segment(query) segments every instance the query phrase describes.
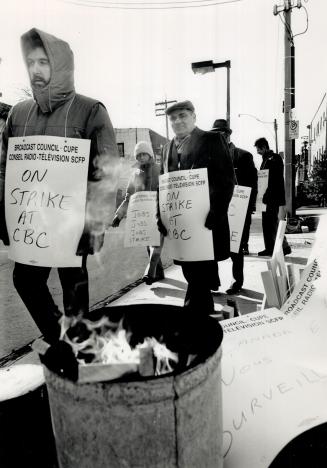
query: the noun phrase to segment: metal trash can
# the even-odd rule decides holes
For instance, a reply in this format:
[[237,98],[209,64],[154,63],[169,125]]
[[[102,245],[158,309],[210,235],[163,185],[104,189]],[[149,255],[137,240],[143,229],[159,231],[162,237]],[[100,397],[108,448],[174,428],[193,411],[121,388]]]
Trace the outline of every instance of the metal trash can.
[[[211,317],[203,317],[197,327],[201,332],[194,329],[192,333],[199,333],[199,340],[205,349],[202,361],[193,367],[161,376],[153,376],[131,381],[118,381],[84,384],[78,384],[63,378],[45,368],[45,375],[49,396],[50,406],[60,468],[116,468],[120,467],[147,468],[219,468],[223,466],[222,451],[222,412],[220,370],[222,330],[218,322]],[[142,321],[146,323],[146,333],[151,332],[151,321],[156,330],[174,325],[177,317],[181,317],[183,309],[179,307],[155,304],[109,307],[110,311],[120,308],[136,327],[142,328]]]

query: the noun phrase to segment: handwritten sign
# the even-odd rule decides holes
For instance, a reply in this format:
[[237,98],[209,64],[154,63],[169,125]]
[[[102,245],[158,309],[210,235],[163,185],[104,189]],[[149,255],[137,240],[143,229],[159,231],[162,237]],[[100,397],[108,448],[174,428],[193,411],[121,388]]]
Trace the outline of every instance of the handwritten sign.
[[235,185],[233,195],[229,205],[228,214],[229,225],[230,231],[230,248],[231,252],[237,253],[239,252],[242,235],[249,202],[250,197],[251,189],[250,187]]
[[316,235],[315,242],[311,251],[308,262],[312,262],[316,258],[319,263],[319,267],[326,278],[327,276],[327,254],[326,243],[327,221],[327,215],[322,215],[319,219],[319,223],[316,231]]
[[8,147],[6,177],[5,201],[6,219],[10,241],[8,256],[13,260],[22,263],[40,266],[59,267],[81,266],[81,258],[75,254],[84,226],[90,140],[45,136],[10,137]]
[[200,169],[186,170],[176,171],[164,174],[159,177],[159,202],[161,219],[168,231],[167,242],[168,249],[172,258],[176,260],[187,261],[214,260],[212,232],[205,227],[205,223],[210,207],[207,168]]
[[[308,307],[309,301],[316,289],[316,279],[320,278],[321,275],[318,263],[316,259],[314,261],[307,265],[302,274],[301,280],[295,287],[292,294],[284,304],[281,308],[281,312],[285,314],[294,317],[300,314],[305,309],[309,311]],[[327,315],[327,309],[326,312]]]
[[124,243],[125,247],[141,246],[160,246],[160,234],[158,230],[156,221],[157,201],[157,192],[151,191],[141,191],[132,195],[129,201],[125,230],[125,234]]
[[265,169],[266,170],[259,170],[258,173],[258,189],[256,205],[256,210],[259,212],[265,212],[266,210],[266,206],[262,201],[263,195],[264,195],[266,191],[268,186],[269,170]]
[[223,434],[225,459],[223,468],[267,468],[285,445],[298,435],[315,426],[327,421],[326,393],[327,389],[327,346],[325,336],[327,323],[326,305],[322,307],[322,300],[319,298],[320,310],[310,322],[304,324],[301,318],[306,316],[308,320],[310,314],[305,314],[294,319],[287,317],[276,309],[270,309],[222,322],[224,332],[222,369],[223,419]]

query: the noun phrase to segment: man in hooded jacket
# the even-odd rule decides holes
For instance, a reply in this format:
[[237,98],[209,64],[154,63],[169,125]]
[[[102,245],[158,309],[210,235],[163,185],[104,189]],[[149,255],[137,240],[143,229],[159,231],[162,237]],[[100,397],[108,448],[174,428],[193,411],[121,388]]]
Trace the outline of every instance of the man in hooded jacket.
[[[6,158],[9,138],[33,135],[48,135],[69,138],[90,139],[90,154],[88,171],[85,222],[84,229],[78,244],[76,255],[82,256],[82,267],[57,268],[63,291],[63,302],[66,316],[82,316],[87,313],[89,308],[88,275],[86,265],[87,255],[96,253],[101,249],[104,239],[105,225],[108,220],[110,207],[114,204],[119,163],[119,156],[113,128],[107,112],[102,103],[76,93],[74,87],[74,66],[73,53],[66,42],[37,29],[33,28],[22,36],[21,41],[23,55],[30,79],[34,98],[19,103],[13,107],[7,121],[3,134],[0,165],[0,237],[5,245],[9,245],[10,241],[5,221],[4,204],[6,165]],[[15,262],[13,276],[14,285],[37,325],[47,341],[51,343],[57,340],[59,336],[58,318],[61,315],[47,287],[47,282],[51,268],[34,266]]]

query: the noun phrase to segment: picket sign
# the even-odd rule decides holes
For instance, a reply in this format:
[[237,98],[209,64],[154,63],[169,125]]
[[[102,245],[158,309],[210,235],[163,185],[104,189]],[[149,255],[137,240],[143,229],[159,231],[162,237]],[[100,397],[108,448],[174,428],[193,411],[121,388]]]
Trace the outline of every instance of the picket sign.
[[212,231],[205,227],[205,221],[210,209],[210,204],[208,182],[207,168],[194,169],[177,171],[166,173],[159,177],[159,203],[161,220],[167,229],[168,233],[165,241],[172,259],[183,261],[196,261],[213,260],[214,256]]
[[144,246],[160,246],[160,234],[157,227],[156,217],[157,207],[157,192],[153,191],[141,191],[134,194],[130,197],[128,206],[126,223],[125,228],[124,247]]
[[300,434],[327,421],[327,343],[326,339],[327,319],[326,266],[327,260],[325,252],[320,251],[320,255],[308,264],[303,271],[300,282],[294,286],[293,292],[280,309],[272,308],[221,322],[224,331],[222,369],[224,448],[224,468],[266,468],[271,464],[281,450],[292,440]]
[[235,185],[233,195],[229,205],[228,213],[228,217],[230,233],[230,250],[235,253],[239,253],[240,245],[242,237],[250,196],[252,188],[245,186]]
[[84,228],[88,167],[90,147],[90,140],[49,136],[36,135],[32,136],[9,138],[7,158],[5,188],[5,207],[6,221],[10,242],[8,254],[9,258],[20,263],[39,266],[56,267],[74,267],[81,266],[82,260],[80,256],[76,256],[77,247]]
[[258,190],[256,202],[256,211],[261,212],[265,212],[266,210],[266,206],[267,205],[262,202],[263,196],[265,193],[267,189],[268,185],[269,174],[269,170],[268,169],[258,170]]

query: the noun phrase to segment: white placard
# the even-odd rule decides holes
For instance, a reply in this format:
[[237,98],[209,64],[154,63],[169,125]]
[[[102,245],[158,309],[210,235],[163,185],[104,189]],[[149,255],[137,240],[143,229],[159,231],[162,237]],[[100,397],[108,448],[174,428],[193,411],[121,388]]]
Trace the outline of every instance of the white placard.
[[258,173],[258,189],[256,205],[256,211],[259,212],[265,212],[266,210],[266,205],[262,201],[263,196],[265,193],[267,189],[268,185],[269,172],[268,168],[263,170],[259,170]]
[[327,407],[326,403],[327,385],[327,345],[326,341],[327,309],[321,297],[315,295],[308,314],[299,315],[295,320],[286,316],[276,309],[270,309],[222,322],[224,331],[222,367],[223,412],[224,468],[267,468],[282,449],[295,437],[309,429],[327,421]]
[[319,268],[327,279],[327,252],[326,243],[327,221],[327,215],[321,215],[319,219],[318,228],[317,226],[315,242],[311,251],[308,262],[310,262],[317,258],[319,263]]
[[10,241],[10,245],[8,254],[9,258],[20,263],[42,266],[55,267],[70,267],[81,266],[81,257],[75,255],[76,251],[84,226],[90,140],[37,135],[33,136],[9,138],[8,146],[5,191],[6,220]]
[[229,225],[230,233],[230,250],[235,253],[239,253],[240,245],[246,216],[251,192],[251,187],[235,185],[233,195],[229,205],[228,214]]
[[160,234],[157,227],[156,217],[157,207],[157,192],[151,191],[141,191],[132,195],[129,201],[125,228],[124,247],[142,246],[160,246]]
[[171,257],[176,260],[185,261],[196,261],[213,260],[214,256],[212,231],[205,227],[205,221],[210,209],[210,204],[208,183],[207,168],[176,171],[164,174],[159,177],[159,195],[160,215],[163,223],[168,231],[167,244]]

